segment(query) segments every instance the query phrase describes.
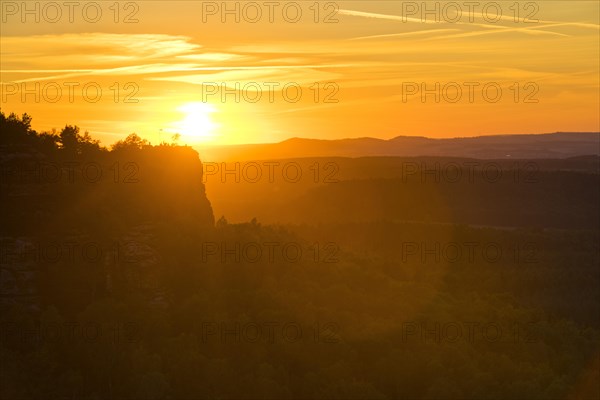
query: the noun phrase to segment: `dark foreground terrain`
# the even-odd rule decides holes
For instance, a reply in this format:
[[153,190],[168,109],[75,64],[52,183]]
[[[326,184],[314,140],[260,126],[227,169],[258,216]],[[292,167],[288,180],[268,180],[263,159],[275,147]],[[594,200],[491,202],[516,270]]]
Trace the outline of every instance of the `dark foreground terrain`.
[[1,115],[2,213],[0,275],[0,399],[196,399],[205,398],[458,399],[600,399],[599,173],[597,155],[553,159],[479,160],[471,158],[427,157],[313,158],[252,161],[203,163],[193,149],[165,144],[153,147],[133,135],[110,151],[69,125],[58,136],[31,131],[29,118]]

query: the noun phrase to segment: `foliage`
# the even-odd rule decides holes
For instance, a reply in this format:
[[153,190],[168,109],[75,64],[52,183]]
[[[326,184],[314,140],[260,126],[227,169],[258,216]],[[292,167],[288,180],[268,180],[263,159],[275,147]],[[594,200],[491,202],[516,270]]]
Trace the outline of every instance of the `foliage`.
[[[390,181],[352,182],[319,191],[322,209],[341,209],[330,220],[316,224],[281,225],[259,223],[256,217],[247,223],[231,223],[223,216],[215,223],[202,181],[202,166],[196,152],[184,146],[152,146],[134,134],[107,151],[76,127],[67,125],[60,134],[32,132],[30,116],[0,115],[4,165],[14,165],[31,148],[42,154],[29,156],[36,161],[95,163],[112,174],[98,183],[62,181],[52,185],[37,181],[2,181],[2,300],[0,304],[0,358],[4,367],[0,373],[0,399],[33,399],[65,398],[88,399],[310,398],[513,399],[599,398],[600,279],[598,275],[600,230],[479,227],[466,224],[470,216],[456,207],[443,208],[436,202],[459,194],[454,193],[428,201],[432,221],[404,222],[394,210],[393,201],[384,208],[389,214],[374,213],[352,218],[360,204],[350,193],[391,193],[388,199],[401,200],[399,188],[389,188]],[[42,256],[27,246],[32,243],[45,250],[62,243],[76,249],[91,243],[102,257]],[[475,258],[453,259],[430,249],[449,243],[479,243]],[[565,180],[588,182],[580,175],[551,174],[539,188],[544,194],[565,184]],[[504,250],[502,258],[491,260],[482,257],[481,247],[490,242]],[[406,255],[406,243],[425,247],[426,252]],[[546,195],[546,201],[537,199],[540,209],[560,200]],[[434,220],[442,215],[454,215],[453,224]],[[282,250],[286,246],[301,251],[299,259]],[[461,337],[452,336],[446,328],[461,328]],[[580,191],[587,202],[595,191]],[[422,204],[430,187],[417,196]]]

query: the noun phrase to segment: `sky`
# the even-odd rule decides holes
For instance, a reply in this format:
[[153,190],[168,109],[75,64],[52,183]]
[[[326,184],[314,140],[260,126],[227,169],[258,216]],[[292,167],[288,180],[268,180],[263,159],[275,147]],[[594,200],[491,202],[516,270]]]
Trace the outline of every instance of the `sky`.
[[378,1],[259,1],[157,1],[37,2],[1,1],[0,80],[2,112],[33,115],[33,127],[41,132],[73,123],[108,145],[134,132],[156,144],[180,133],[180,142],[196,145],[277,142],[293,137],[332,139],[369,136],[387,139],[401,135],[417,135],[437,138],[564,131],[600,131],[600,10],[598,1],[449,1],[428,2]]

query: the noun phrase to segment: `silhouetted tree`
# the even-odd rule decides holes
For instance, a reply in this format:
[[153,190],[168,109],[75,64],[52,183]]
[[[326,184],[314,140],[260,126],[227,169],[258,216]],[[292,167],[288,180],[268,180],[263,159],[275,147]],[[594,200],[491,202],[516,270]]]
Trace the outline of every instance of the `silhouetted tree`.
[[221,228],[227,226],[228,224],[228,222],[224,216],[221,216],[217,222],[216,225],[217,228]]
[[128,135],[126,139],[119,141],[112,145],[112,151],[128,150],[137,149],[141,149],[145,146],[151,146],[150,142],[145,139],[143,139],[135,133],[131,133],[133,134]]
[[36,133],[31,128],[32,117],[25,113],[19,118],[15,113],[11,113],[7,118],[4,113],[0,112],[0,144],[5,145],[18,145],[31,144],[35,138]]
[[60,134],[60,142],[63,150],[70,155],[74,155],[77,154],[77,144],[78,140],[77,138],[79,131],[79,127],[76,126],[66,125],[63,129]]

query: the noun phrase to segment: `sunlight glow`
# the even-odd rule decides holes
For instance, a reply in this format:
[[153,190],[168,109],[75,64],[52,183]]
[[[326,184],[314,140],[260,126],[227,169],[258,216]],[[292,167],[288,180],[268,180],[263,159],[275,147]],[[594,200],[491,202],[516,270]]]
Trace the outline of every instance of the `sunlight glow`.
[[211,114],[216,113],[217,109],[210,104],[198,102],[187,103],[177,108],[177,110],[185,115],[183,119],[174,123],[171,132],[180,134],[184,142],[190,142],[209,141],[214,139],[216,135],[215,131],[220,125],[213,121]]

